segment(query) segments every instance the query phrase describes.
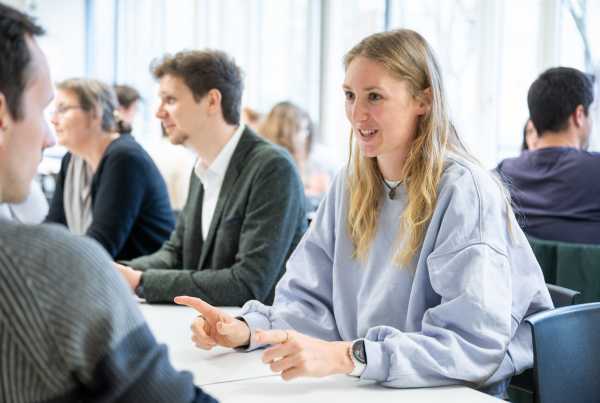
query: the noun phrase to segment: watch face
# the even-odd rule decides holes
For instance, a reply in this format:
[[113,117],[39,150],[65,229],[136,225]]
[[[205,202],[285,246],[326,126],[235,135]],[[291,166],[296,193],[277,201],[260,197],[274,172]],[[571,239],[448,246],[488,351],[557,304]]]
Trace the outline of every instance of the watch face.
[[352,346],[352,351],[354,358],[358,361],[363,364],[366,364],[366,354],[364,340],[357,340]]

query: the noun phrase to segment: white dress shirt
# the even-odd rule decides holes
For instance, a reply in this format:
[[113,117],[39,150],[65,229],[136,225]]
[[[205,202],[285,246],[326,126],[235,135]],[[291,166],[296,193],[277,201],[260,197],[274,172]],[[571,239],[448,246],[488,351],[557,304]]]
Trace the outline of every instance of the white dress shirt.
[[194,169],[195,174],[200,180],[204,188],[204,193],[202,205],[202,234],[204,241],[207,237],[208,233],[210,227],[225,175],[232,156],[239,141],[245,127],[242,123],[234,134],[221,150],[210,166],[206,166],[203,160],[199,158]]

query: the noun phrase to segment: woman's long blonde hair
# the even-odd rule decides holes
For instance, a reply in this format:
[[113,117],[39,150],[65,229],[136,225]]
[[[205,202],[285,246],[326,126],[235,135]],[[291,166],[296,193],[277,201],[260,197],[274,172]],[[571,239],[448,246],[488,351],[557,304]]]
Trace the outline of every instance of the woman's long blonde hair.
[[[363,57],[382,64],[391,75],[407,83],[412,96],[418,99],[424,96],[424,91],[429,89],[431,104],[428,112],[419,118],[416,134],[403,166],[404,181],[407,191],[407,205],[402,215],[400,233],[405,235],[394,256],[394,262],[400,265],[407,265],[420,248],[437,201],[438,186],[442,175],[446,156],[451,152],[473,160],[459,139],[449,119],[440,69],[431,48],[421,35],[411,30],[402,29],[370,35],[352,48],[344,57],[344,65],[346,69],[355,58]],[[350,236],[354,244],[354,258],[364,259],[376,234],[377,222],[383,194],[381,174],[375,157],[364,157],[350,135],[350,156],[348,164],[349,201],[348,222]]]

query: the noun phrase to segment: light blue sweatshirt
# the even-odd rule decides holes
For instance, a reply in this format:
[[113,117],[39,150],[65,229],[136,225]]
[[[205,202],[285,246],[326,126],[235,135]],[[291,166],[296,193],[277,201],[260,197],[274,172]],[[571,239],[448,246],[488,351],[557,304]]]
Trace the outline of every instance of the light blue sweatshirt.
[[437,203],[421,248],[408,267],[399,267],[392,262],[397,248],[401,214],[406,205],[406,190],[401,184],[395,200],[390,200],[382,188],[383,199],[376,236],[364,261],[353,259],[353,245],[347,230],[348,195],[345,170],[338,175],[318,211],[314,221],[288,262],[286,273],[277,286],[272,308],[252,300],[243,307],[242,314],[253,333],[256,329],[291,329],[318,338],[331,341],[365,339],[367,366],[360,379],[374,380],[391,387],[421,387],[465,383],[502,397],[510,377],[532,366],[532,345],[529,327],[523,320],[524,316],[553,307],[538,262],[498,186],[486,171],[472,163],[450,158],[446,166],[439,188]]

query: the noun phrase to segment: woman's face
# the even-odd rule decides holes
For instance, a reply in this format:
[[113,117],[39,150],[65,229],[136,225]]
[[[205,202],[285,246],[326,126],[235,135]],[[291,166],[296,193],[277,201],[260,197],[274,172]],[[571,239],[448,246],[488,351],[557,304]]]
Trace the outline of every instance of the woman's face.
[[413,97],[410,93],[407,83],[392,76],[383,65],[364,57],[356,57],[348,66],[343,87],[346,100],[345,106],[347,118],[351,124],[356,141],[363,155],[367,157],[377,157],[379,161],[388,158],[392,160],[405,156],[415,136],[419,117],[427,111],[427,106]]
[[78,98],[75,94],[69,91],[58,90],[55,99],[55,108],[52,116],[51,121],[55,128],[58,143],[64,146],[71,151],[77,150],[83,144],[88,140],[91,132],[92,119],[89,113],[81,109]]

